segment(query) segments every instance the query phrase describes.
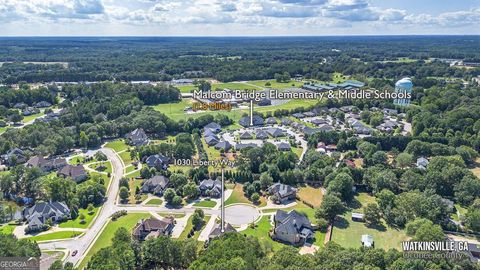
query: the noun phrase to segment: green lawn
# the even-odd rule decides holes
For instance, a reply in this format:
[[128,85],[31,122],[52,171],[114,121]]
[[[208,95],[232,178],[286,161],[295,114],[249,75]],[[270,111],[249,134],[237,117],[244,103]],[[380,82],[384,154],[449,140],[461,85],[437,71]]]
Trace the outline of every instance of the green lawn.
[[256,223],[257,226],[253,229],[250,227],[243,231],[241,231],[242,234],[254,236],[258,238],[259,242],[263,244],[267,251],[277,251],[286,245],[283,244],[279,242],[273,241],[269,235],[270,228],[271,230],[272,228],[272,224],[271,226],[269,216],[263,216],[258,223]]
[[0,227],[0,233],[7,234],[12,234],[17,225],[6,224]]
[[105,147],[110,148],[117,152],[124,151],[122,150],[127,150],[129,147],[125,142],[124,140],[117,140],[109,142],[105,145]]
[[73,157],[69,160],[69,164],[75,165],[78,164],[83,164],[85,160],[85,157],[80,155],[78,155]]
[[123,227],[131,231],[137,222],[141,219],[150,217],[150,214],[146,213],[130,213],[126,215],[119,218],[115,221],[109,221],[104,229],[95,242],[91,248],[88,253],[79,265],[78,269],[83,269],[86,265],[92,256],[102,248],[106,247],[111,245],[111,240],[119,227]]
[[212,208],[215,207],[217,203],[215,201],[207,200],[203,200],[194,204],[193,205],[193,206],[200,207]]
[[454,205],[456,210],[457,210],[456,212],[451,214],[451,218],[456,221],[460,222],[462,216],[464,217],[468,210],[457,203],[457,204]]
[[[249,81],[248,83],[256,85],[262,87],[266,88],[281,89],[291,88],[294,87],[299,88],[303,86],[303,82],[293,81],[293,80],[289,82],[277,82],[277,81],[273,79],[271,80],[261,80]],[[270,84],[270,86],[265,85],[268,81]]]
[[214,84],[212,85],[212,89],[215,90],[218,88],[223,90],[224,88],[235,90],[258,90],[262,88],[248,83],[234,82],[230,82],[228,83],[222,83]]
[[[296,210],[301,213],[303,213],[308,217],[311,222],[311,223],[315,224],[316,222],[315,213],[315,209],[311,208],[305,204],[300,201],[296,200],[297,204],[295,206],[282,209],[282,210],[287,211]],[[276,209],[266,209],[261,211],[264,213],[270,213],[275,212],[278,210]]]
[[125,169],[125,174],[128,174],[134,171],[135,170],[137,169],[132,165],[128,165]]
[[188,217],[187,223],[183,231],[179,237],[179,239],[187,239],[189,233],[193,227],[192,220],[193,215],[190,215],[189,219]]
[[128,151],[126,151],[119,154],[119,155],[121,159],[122,159],[125,165],[128,165],[132,163],[132,160],[130,156],[130,152]]
[[64,231],[54,232],[46,234],[35,236],[25,238],[33,241],[44,241],[60,239],[72,238],[77,236],[81,234],[81,232],[73,231]]
[[131,172],[126,174],[125,176],[129,178],[135,178],[140,176],[140,170],[136,170],[138,171]]
[[108,187],[111,179],[112,178],[108,177],[108,175],[99,173],[97,172],[89,172],[90,177],[97,176],[101,177],[104,181],[104,185],[107,189]]
[[150,199],[146,204],[147,205],[161,205],[163,201],[161,199],[157,198],[152,198],[154,199]]
[[406,241],[408,238],[403,230],[400,230],[387,226],[383,219],[381,225],[374,227],[367,227],[365,223],[352,221],[351,216],[352,212],[362,212],[361,208],[366,206],[367,204],[375,201],[375,198],[365,193],[361,193],[355,197],[355,203],[351,210],[344,214],[340,219],[335,222],[332,234],[332,240],[344,247],[361,247],[361,236],[364,234],[368,234],[373,236],[375,247],[387,250],[391,248],[400,249],[401,247],[401,242]]
[[96,168],[102,165],[106,167],[106,169],[99,172],[112,173],[112,166],[110,162],[108,161],[105,162],[103,162],[91,164],[92,163],[86,165],[92,169],[96,170]]
[[[79,213],[76,219],[74,220],[69,220],[65,222],[60,223],[59,226],[61,228],[88,228],[90,225],[92,221],[98,213],[99,208],[95,207],[93,211],[94,212],[90,214],[87,209],[79,209]],[[80,214],[84,214],[85,216],[85,223],[81,223],[79,218]]]
[[[137,187],[141,188],[143,180],[139,180],[131,179],[129,182],[130,193],[129,202],[131,204],[136,204],[137,202],[135,198],[136,193],[135,195],[136,189]],[[147,197],[147,195],[145,194],[141,194],[141,198],[139,202],[137,203],[139,203],[146,199]]]
[[303,151],[303,148],[301,147],[293,147],[291,148],[293,153],[296,154],[297,157],[300,158]]
[[23,120],[21,121],[24,123],[26,123],[30,121],[34,120],[39,117],[44,115],[45,114],[42,109],[42,113],[41,111],[40,113],[27,116],[24,116]]

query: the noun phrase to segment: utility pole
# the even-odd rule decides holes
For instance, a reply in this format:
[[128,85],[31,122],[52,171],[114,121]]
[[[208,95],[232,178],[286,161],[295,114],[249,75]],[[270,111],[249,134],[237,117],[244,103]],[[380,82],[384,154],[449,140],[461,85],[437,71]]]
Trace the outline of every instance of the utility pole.
[[254,99],[250,100],[250,126],[253,126],[253,100]]
[[225,231],[225,216],[224,193],[224,169],[223,167],[221,173],[222,171],[221,191],[221,232],[224,233]]

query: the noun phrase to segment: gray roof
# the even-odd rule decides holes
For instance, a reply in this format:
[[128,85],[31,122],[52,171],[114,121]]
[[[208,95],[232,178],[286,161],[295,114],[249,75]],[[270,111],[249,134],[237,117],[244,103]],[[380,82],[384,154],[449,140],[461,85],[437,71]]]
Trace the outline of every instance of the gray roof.
[[289,143],[285,142],[281,142],[277,144],[277,147],[279,150],[283,150],[287,151],[291,149],[291,147]]
[[233,146],[227,141],[221,141],[219,142],[215,145],[216,150],[217,149],[222,149],[226,151],[230,149]]
[[65,166],[58,171],[58,174],[65,177],[70,177],[74,179],[87,176],[87,173],[83,166],[84,165],[71,165],[69,164]]
[[161,154],[157,154],[147,157],[147,159],[145,161],[146,164],[150,167],[157,167],[167,165],[169,162],[169,158]]
[[236,232],[235,228],[228,223],[225,223],[224,231],[222,234],[221,229],[221,225],[219,222],[218,225],[217,223],[211,232],[210,231],[209,238],[212,239],[218,237],[224,234],[224,233],[235,232]]
[[289,185],[284,184],[280,183],[275,183],[268,188],[268,192],[271,194],[275,195],[280,198],[283,198],[291,195],[296,193],[297,189]]
[[282,130],[278,128],[269,128],[265,131],[267,131],[267,133],[273,137],[279,137],[284,136],[284,134],[283,130]]
[[240,150],[245,148],[249,148],[249,147],[253,148],[257,147],[257,145],[253,143],[238,143],[235,145],[235,149],[238,150]]
[[290,211],[288,213],[282,210],[277,210],[274,218],[276,226],[275,231],[277,233],[282,232],[286,234],[304,234],[309,232],[312,233],[312,227],[310,222],[307,217],[303,214],[295,210]]
[[157,188],[162,188],[160,189],[165,190],[169,183],[169,178],[166,177],[162,175],[156,175],[151,178],[144,181],[141,189],[148,188],[149,191],[155,190]]
[[220,131],[221,127],[220,125],[214,122],[212,122],[204,126],[204,129],[209,129],[215,132],[216,132]]
[[243,139],[249,139],[253,138],[253,134],[249,133],[251,132],[245,131],[244,133],[240,134],[240,138]]
[[277,124],[277,119],[274,117],[270,117],[265,120],[267,124]]
[[[264,121],[262,117],[258,115],[254,115],[253,118],[253,125],[256,126],[260,126],[264,124]],[[248,116],[244,116],[246,117],[242,117],[239,121],[239,124],[245,127],[250,126],[250,117]]]

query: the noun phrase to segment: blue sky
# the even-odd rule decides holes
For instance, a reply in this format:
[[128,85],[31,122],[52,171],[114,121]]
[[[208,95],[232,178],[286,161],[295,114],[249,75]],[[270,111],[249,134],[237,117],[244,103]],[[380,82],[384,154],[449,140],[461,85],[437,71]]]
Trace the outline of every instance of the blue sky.
[[105,35],[202,36],[281,35],[350,35],[435,34],[480,34],[480,0],[298,0],[149,0],[0,0],[0,36],[39,35],[43,36],[72,35]]

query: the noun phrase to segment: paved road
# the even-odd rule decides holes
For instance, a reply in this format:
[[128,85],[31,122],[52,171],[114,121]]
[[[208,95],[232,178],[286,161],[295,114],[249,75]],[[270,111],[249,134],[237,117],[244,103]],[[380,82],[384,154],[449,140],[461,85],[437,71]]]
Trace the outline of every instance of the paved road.
[[[123,177],[125,165],[120,158],[112,149],[106,148],[99,150],[106,154],[112,165],[112,174],[113,178],[107,191],[106,200],[101,208],[99,213],[91,226],[82,236],[73,239],[53,241],[46,243],[40,243],[39,245],[42,250],[52,250],[60,248],[64,248],[70,252],[65,262],[70,262],[77,266],[85,256],[103,229],[112,214],[117,211],[126,210],[129,212],[149,212],[160,213],[158,212],[185,214],[189,215],[195,211],[196,207],[171,208],[164,206],[134,205],[127,205],[117,204],[117,196],[119,189],[119,180]],[[238,225],[240,217],[247,225],[259,217],[259,213],[257,209],[251,206],[245,206],[233,205],[226,208],[225,215],[226,222]],[[202,208],[205,214],[213,217],[220,216],[220,209]],[[79,251],[75,257],[69,255],[75,250]],[[237,211],[243,207],[247,207],[249,211]]]
[[77,239],[44,243],[39,244],[41,249],[48,249],[65,248],[71,251],[78,250],[76,257],[69,256],[66,260],[66,262],[70,262],[76,265],[86,254],[90,246],[94,241],[96,237],[100,234],[102,228],[109,218],[117,209],[115,203],[119,188],[119,181],[123,175],[124,166],[120,158],[115,153],[113,150],[106,148],[102,148],[101,151],[105,153],[112,164],[112,171],[113,178],[107,192],[107,197],[100,211],[91,227],[87,231],[85,234]]

